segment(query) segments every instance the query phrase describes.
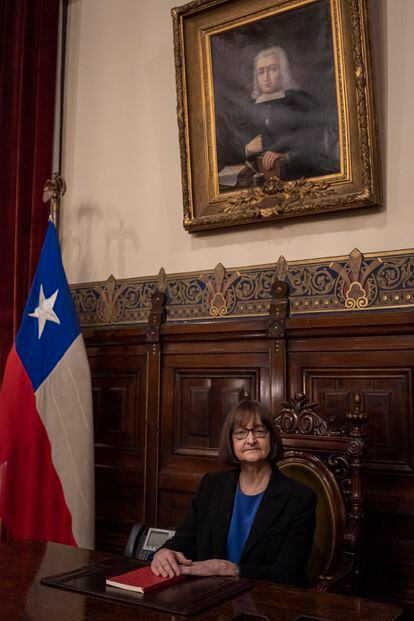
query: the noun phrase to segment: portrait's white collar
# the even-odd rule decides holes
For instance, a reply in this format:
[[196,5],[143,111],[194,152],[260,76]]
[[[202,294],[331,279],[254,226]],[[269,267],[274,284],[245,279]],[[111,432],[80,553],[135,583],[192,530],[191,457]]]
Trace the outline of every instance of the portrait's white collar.
[[274,100],[284,98],[285,96],[285,90],[281,90],[274,93],[263,93],[256,98],[255,103],[260,103]]

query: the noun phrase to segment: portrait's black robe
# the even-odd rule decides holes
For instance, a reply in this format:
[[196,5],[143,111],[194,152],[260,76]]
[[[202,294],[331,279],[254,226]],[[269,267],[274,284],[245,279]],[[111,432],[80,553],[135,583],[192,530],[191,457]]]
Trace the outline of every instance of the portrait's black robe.
[[[217,118],[217,141],[219,168],[226,164],[243,162],[246,158],[245,148],[248,143],[259,134],[262,136],[263,153],[270,151],[287,154],[288,158],[284,165],[284,179],[294,179],[318,176],[339,172],[338,143],[338,128],[336,123],[329,120],[318,102],[309,94],[300,90],[287,90],[284,97],[258,103],[248,102],[241,102],[233,107],[231,112],[226,114],[227,121],[219,114]],[[253,162],[259,153],[249,157]],[[225,129],[223,122],[227,122]]]

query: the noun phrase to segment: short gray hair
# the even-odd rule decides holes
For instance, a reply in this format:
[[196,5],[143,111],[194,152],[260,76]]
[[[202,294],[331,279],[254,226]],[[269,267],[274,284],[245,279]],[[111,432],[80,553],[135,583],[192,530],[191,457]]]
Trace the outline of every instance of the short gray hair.
[[286,51],[280,46],[272,46],[261,50],[254,58],[253,90],[251,95],[254,100],[261,94],[257,81],[257,62],[262,58],[272,55],[276,55],[279,57],[282,82],[281,86],[285,91],[294,88],[296,86],[292,77],[288,57]]

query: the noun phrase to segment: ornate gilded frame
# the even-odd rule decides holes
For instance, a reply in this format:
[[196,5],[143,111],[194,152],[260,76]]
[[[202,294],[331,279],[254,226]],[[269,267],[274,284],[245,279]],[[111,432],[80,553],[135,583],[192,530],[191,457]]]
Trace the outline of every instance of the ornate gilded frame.
[[[183,225],[190,233],[210,229],[241,225],[378,205],[381,199],[381,190],[368,11],[366,0],[196,0],[172,10],[174,34],[178,121],[182,174],[184,213]],[[220,111],[216,109],[220,84],[214,76],[220,56],[213,62],[212,44],[216,45],[220,38],[240,33],[240,28],[255,28],[256,45],[258,33],[280,20],[290,18],[291,30],[300,12],[307,11],[310,16],[324,4],[329,15],[332,69],[331,73],[336,110],[335,120],[337,167],[327,174],[289,179],[274,176],[258,183],[256,177],[250,181],[250,187],[223,188],[219,183],[218,144],[218,128],[216,124]],[[287,44],[293,51],[301,38],[296,33]]]

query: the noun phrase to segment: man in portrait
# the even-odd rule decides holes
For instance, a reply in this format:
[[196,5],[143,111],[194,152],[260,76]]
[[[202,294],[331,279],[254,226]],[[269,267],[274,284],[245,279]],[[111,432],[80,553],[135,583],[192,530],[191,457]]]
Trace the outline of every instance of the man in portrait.
[[[227,147],[222,148],[218,139],[219,163],[219,171],[222,166],[245,162],[261,179],[271,176],[277,176],[285,180],[322,176],[339,171],[338,142],[338,128],[332,126],[325,111],[316,98],[304,90],[297,88],[291,73],[288,57],[284,48],[280,46],[271,46],[263,49],[255,56],[253,64],[253,88],[250,101],[241,102],[237,116],[233,114],[232,127],[227,127],[223,134],[233,143],[231,149]],[[226,182],[222,183],[224,176],[219,174],[220,183],[225,186]],[[220,158],[220,149],[224,157]]]

